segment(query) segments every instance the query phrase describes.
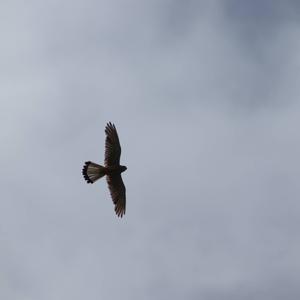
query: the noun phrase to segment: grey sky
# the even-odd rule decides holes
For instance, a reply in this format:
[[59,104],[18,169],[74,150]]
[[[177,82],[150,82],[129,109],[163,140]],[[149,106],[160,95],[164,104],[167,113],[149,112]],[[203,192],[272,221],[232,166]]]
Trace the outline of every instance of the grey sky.
[[[300,142],[299,126],[300,6],[298,1],[116,1],[2,1],[0,5],[1,51],[0,125],[2,194],[0,204],[0,299],[24,300],[81,299],[202,299],[206,300],[229,299],[299,299],[300,258],[299,217],[300,209],[299,164]],[[129,167],[123,177],[127,187],[127,212],[122,221],[115,216],[105,181],[89,186],[82,179],[81,170],[84,160],[103,162],[104,146],[104,127],[107,121],[115,122],[123,148],[121,162]]]

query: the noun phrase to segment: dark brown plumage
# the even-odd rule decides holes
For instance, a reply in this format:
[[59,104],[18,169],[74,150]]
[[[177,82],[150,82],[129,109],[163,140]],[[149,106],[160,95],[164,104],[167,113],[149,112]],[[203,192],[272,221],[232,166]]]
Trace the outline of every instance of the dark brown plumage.
[[89,183],[93,183],[97,180],[106,175],[106,177],[109,189],[113,202],[115,205],[115,211],[117,216],[121,217],[125,214],[126,206],[126,189],[121,176],[121,173],[125,171],[128,167],[120,165],[121,148],[117,131],[115,125],[109,122],[106,126],[105,131],[106,135],[105,146],[105,153],[104,166],[99,165],[89,161],[85,163],[82,172],[85,180]]

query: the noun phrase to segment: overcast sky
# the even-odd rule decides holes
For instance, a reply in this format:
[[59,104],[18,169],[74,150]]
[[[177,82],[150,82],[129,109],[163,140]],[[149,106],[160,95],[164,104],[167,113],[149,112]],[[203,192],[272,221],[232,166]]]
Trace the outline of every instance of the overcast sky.
[[[300,1],[180,0],[128,0],[65,0],[29,1],[5,0],[0,3],[1,54],[0,59],[0,141],[1,190],[0,211],[0,298],[7,300],[59,300],[100,299],[111,300],[186,299],[201,300],[300,299],[300,238],[299,234],[300,216],[300,162],[300,120]],[[105,180],[87,186],[80,171],[85,160],[103,163],[104,149],[104,128],[107,121],[115,122],[122,146],[121,162],[129,168],[122,176],[127,188],[127,211],[122,219],[116,218]]]

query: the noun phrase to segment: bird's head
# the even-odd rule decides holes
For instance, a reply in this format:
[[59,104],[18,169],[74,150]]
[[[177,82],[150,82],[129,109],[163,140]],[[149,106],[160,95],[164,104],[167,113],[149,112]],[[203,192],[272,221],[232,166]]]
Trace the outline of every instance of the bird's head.
[[121,173],[127,170],[127,167],[125,166],[120,166],[121,168]]

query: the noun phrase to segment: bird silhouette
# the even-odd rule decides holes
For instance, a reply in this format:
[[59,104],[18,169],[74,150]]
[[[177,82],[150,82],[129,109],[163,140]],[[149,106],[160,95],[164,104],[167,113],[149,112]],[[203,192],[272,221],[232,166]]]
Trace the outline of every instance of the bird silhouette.
[[126,171],[127,167],[120,165],[121,148],[117,131],[115,125],[110,122],[106,124],[105,131],[106,136],[105,145],[105,153],[104,166],[100,165],[90,161],[85,162],[82,172],[84,178],[87,182],[92,184],[99,179],[105,176],[108,184],[108,186],[112,200],[115,206],[115,211],[118,217],[122,217],[125,213],[126,207],[126,189],[121,176],[122,172]]

